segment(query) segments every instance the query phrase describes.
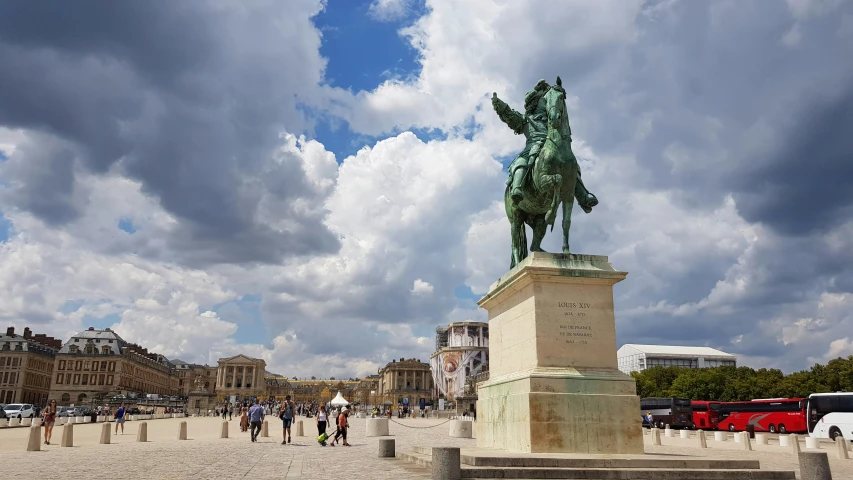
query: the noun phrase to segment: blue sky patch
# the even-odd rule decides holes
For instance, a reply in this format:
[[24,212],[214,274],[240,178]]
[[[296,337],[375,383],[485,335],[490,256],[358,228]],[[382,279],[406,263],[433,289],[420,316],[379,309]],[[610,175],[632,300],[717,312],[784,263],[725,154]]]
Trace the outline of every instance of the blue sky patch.
[[134,234],[137,230],[131,219],[126,217],[122,217],[118,222],[117,227],[121,230],[126,232],[130,234]]
[[[407,79],[416,77],[421,69],[417,52],[398,31],[411,23],[426,11],[423,2],[413,2],[407,16],[397,21],[382,22],[372,19],[368,12],[370,1],[356,1],[330,0],[326,9],[314,19],[323,36],[320,52],[328,61],[325,77],[329,85],[354,91],[371,91],[389,79]],[[354,154],[366,145],[372,146],[378,138],[353,133],[343,120],[321,116],[322,120],[316,125],[313,134],[330,151],[334,153],[340,164],[346,157]],[[425,140],[432,137],[422,133],[418,137]]]

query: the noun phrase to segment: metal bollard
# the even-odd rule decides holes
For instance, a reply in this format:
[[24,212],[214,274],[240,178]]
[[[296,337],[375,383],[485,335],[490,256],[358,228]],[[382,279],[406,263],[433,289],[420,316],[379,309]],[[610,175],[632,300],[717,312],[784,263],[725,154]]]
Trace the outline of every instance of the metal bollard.
[[379,438],[379,449],[378,454],[379,458],[395,458],[395,440],[392,438]]
[[832,477],[827,454],[824,452],[807,452],[798,453],[798,458],[800,470],[800,476],[801,480],[832,480]]
[[460,448],[452,447],[432,447],[432,480],[461,480],[461,469]]

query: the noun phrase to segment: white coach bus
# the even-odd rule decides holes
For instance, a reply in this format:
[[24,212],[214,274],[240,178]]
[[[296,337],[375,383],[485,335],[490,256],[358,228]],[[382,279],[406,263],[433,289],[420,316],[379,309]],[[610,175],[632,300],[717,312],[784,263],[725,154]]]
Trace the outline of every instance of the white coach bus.
[[807,411],[808,419],[808,429],[811,437],[835,439],[840,436],[846,439],[853,439],[853,392],[837,393],[819,393],[810,395],[808,399]]

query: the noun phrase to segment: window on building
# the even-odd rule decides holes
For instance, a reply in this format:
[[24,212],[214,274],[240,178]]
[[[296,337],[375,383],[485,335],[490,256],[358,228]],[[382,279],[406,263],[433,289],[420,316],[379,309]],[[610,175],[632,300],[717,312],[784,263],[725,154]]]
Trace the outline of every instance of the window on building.
[[64,403],[70,402],[70,394],[68,393],[63,393],[61,397],[61,401]]
[[75,370],[79,370],[78,371],[82,370],[83,366],[82,368],[83,364],[82,361],[76,361],[75,366]]
[[105,385],[105,376],[104,374],[100,374],[98,377],[98,385]]
[[64,360],[60,360],[59,363],[59,369],[64,371],[66,362]]
[[12,362],[12,366],[14,367],[18,367],[20,364],[20,358],[13,358]]
[[110,372],[114,372],[115,370],[115,362],[109,362],[109,370]]
[[85,361],[83,364],[83,370],[86,371],[90,370],[91,361]]
[[63,382],[63,374],[58,374],[56,379],[56,383],[58,384],[62,384]]
[[74,374],[73,377],[73,384],[78,385],[80,384],[80,374]]
[[69,346],[69,353],[74,354],[80,353],[79,352],[79,347],[76,345],[73,345]]
[[85,374],[83,375],[82,376],[82,385],[88,385],[88,382],[89,376]]
[[98,369],[99,363],[96,361],[92,363],[91,370],[93,371],[97,371]]

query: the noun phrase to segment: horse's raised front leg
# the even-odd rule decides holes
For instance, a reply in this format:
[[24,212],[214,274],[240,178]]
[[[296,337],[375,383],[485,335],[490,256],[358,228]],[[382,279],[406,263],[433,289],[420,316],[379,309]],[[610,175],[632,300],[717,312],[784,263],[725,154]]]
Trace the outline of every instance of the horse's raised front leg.
[[563,232],[563,244],[562,249],[564,254],[570,253],[569,244],[569,233],[571,225],[571,215],[574,203],[574,198],[570,195],[564,195],[562,202],[563,220],[562,224]]
[[541,243],[547,231],[547,223],[544,215],[537,215],[532,219],[531,225],[533,232],[533,236],[530,250],[534,252],[546,252],[541,247]]

